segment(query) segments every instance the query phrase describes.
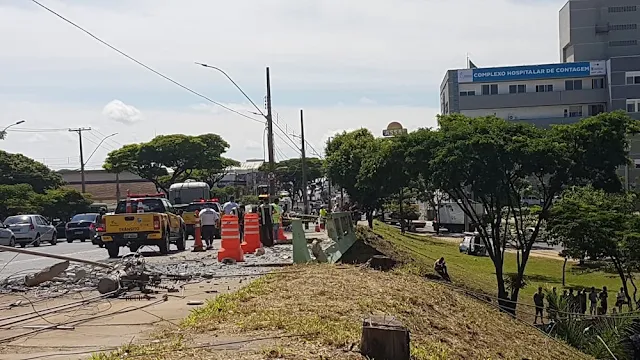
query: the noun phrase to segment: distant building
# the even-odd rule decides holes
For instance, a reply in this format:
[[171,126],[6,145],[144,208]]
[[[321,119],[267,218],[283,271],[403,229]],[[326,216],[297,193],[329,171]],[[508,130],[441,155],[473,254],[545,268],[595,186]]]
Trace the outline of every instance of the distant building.
[[[125,172],[118,174],[110,173],[105,170],[85,170],[85,183],[86,193],[90,194],[92,199],[97,202],[103,202],[111,205],[115,205],[119,199],[124,198],[128,189],[132,193],[155,193],[158,191],[153,183],[129,172]],[[230,186],[241,186],[246,187],[247,193],[256,194],[257,185],[267,184],[266,174],[259,171],[260,166],[265,162],[261,159],[257,160],[248,160],[242,163],[238,166],[229,168],[225,176],[215,185],[219,187]],[[82,187],[80,170],[61,170],[57,172],[62,176],[68,187],[81,191]]]
[[[119,199],[125,197],[128,189],[133,193],[153,193],[157,192],[155,185],[147,180],[143,179],[136,175],[128,172],[117,174],[110,173],[105,170],[85,170],[85,181],[86,193],[90,194],[92,199],[97,202],[103,202],[111,205],[115,205]],[[81,191],[82,187],[80,170],[62,170],[58,172],[66,183],[68,187]]]
[[227,173],[216,185],[217,187],[234,186],[243,186],[248,190],[247,193],[256,194],[257,192],[257,185],[266,184],[267,182],[266,174],[258,170],[264,163],[264,159],[251,159],[241,163],[239,166],[227,169]]
[[[640,120],[640,0],[568,0],[559,13],[560,63],[475,68],[448,70],[440,86],[441,114],[459,113],[473,117],[492,115],[512,121],[521,121],[544,127],[556,124],[568,124],[599,113],[620,110],[625,111],[633,118]],[[634,137],[631,141],[630,157],[634,159],[630,169],[621,169],[621,175],[628,179],[631,187],[640,182],[640,141]]]

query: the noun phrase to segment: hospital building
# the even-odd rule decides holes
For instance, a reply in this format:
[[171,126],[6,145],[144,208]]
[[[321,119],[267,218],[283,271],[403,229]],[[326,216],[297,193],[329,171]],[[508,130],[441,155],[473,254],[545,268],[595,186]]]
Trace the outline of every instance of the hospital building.
[[[640,119],[640,0],[569,0],[559,12],[559,62],[543,64],[478,68],[469,62],[469,68],[448,70],[440,86],[441,114],[459,113],[469,116],[480,116],[493,115],[513,121],[522,121],[545,127],[554,124],[566,124],[603,112],[622,110],[628,112],[633,118]],[[631,155],[637,165],[631,169],[630,182],[634,186],[640,176],[640,141],[632,141]]]

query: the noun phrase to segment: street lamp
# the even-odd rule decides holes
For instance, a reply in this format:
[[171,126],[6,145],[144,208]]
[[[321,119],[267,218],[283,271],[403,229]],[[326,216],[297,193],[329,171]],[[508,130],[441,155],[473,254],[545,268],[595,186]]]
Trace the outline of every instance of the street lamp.
[[4,140],[6,137],[7,129],[8,129],[14,126],[19,125],[25,122],[25,120],[20,120],[16,122],[7,126],[2,130],[0,132],[0,140]]
[[117,135],[119,133],[114,133],[104,137],[97,145],[93,151],[84,163],[85,164],[81,164],[84,166],[89,163],[89,161],[91,158],[93,156],[103,143],[107,139]]
[[258,112],[250,112],[250,113],[262,116],[268,121],[268,117],[264,113],[254,102],[242,89],[225,71],[218,67],[202,63],[196,62],[194,63],[203,67],[215,70],[221,73],[239,90],[242,94],[252,105]]

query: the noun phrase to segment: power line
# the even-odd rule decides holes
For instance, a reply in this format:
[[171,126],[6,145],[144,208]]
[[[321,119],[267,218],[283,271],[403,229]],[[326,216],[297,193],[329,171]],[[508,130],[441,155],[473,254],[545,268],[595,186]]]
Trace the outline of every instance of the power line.
[[236,114],[256,122],[264,124],[265,122],[242,113],[214,100],[180,83],[154,69],[129,55],[103,40],[74,22],[48,7],[35,0],[30,0],[35,4],[69,24],[76,28],[100,43],[149,71],[157,75],[179,87],[199,97]]

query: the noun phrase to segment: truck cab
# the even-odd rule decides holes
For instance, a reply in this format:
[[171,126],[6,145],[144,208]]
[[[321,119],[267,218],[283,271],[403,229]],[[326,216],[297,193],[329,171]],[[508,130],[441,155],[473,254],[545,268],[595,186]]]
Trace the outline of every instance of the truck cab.
[[102,216],[101,223],[98,229],[103,243],[111,258],[119,257],[119,247],[128,246],[131,252],[136,252],[141,246],[157,246],[161,254],[165,255],[169,253],[170,244],[174,244],[181,251],[186,249],[186,228],[183,220],[163,194],[128,194],[127,199],[118,202],[115,213]]

